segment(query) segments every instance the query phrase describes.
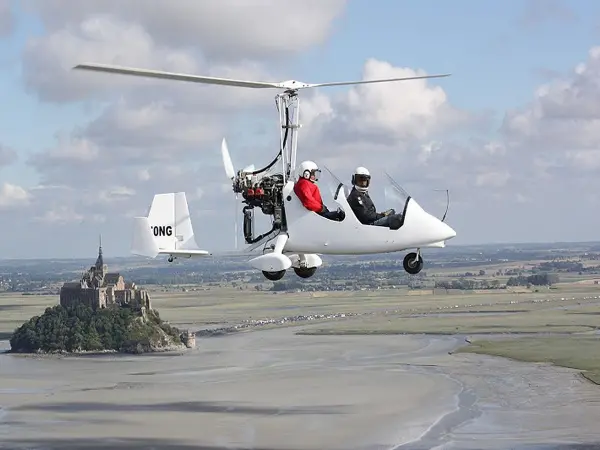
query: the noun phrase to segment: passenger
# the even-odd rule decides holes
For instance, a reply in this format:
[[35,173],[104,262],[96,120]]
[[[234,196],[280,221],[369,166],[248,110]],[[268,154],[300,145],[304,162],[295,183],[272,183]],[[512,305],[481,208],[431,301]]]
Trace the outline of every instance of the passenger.
[[305,161],[300,164],[298,172],[299,174],[298,180],[295,184],[294,189],[295,193],[302,203],[305,208],[331,220],[342,221],[345,217],[344,211],[340,209],[336,211],[329,211],[327,207],[323,204],[319,188],[316,182],[320,173],[317,164],[312,161]]
[[371,177],[369,171],[363,167],[357,167],[352,178],[352,183],[353,187],[347,198],[349,204],[357,218],[362,224],[380,226],[387,226],[394,229],[399,228],[402,222],[402,214],[396,214],[394,209],[389,209],[384,212],[378,213],[374,204],[368,192]]

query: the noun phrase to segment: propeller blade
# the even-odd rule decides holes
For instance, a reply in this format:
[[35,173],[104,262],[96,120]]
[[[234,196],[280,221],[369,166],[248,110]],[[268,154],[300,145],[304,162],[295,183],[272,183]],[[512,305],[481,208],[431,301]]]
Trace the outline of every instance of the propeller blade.
[[221,148],[223,162],[225,170],[227,177],[233,180],[235,177],[235,170],[229,153],[227,144],[225,138],[223,138]]
[[275,88],[279,87],[279,83],[258,82],[241,80],[184,74],[162,71],[142,69],[102,64],[96,64],[87,63],[76,65],[73,69],[119,74],[162,79],[166,79],[199,83],[223,85],[253,88]]
[[366,84],[388,82],[403,81],[421,79],[437,78],[446,77],[450,76],[452,74],[438,74],[436,75],[430,75],[410,77],[391,78],[385,79],[364,80],[360,81],[337,82],[319,83],[315,84],[311,84],[305,87],[323,87],[334,86],[353,85]]
[[444,74],[394,78],[356,81],[317,83],[311,84],[293,80],[289,80],[281,82],[269,82],[241,80],[185,74],[163,71],[135,68],[104,64],[88,63],[84,63],[73,66],[73,69],[136,76],[210,84],[252,88],[274,88],[288,90],[296,90],[309,88],[322,87],[366,84],[423,79],[447,77],[452,74]]

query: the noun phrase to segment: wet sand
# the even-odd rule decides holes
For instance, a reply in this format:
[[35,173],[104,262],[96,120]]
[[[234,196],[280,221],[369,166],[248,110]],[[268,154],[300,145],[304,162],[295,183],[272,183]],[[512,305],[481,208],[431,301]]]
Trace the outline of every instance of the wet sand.
[[187,448],[210,449],[248,448],[267,449],[393,449],[466,448],[561,448],[556,443],[600,443],[597,419],[600,415],[600,389],[570,370],[477,355],[447,353],[464,342],[460,337],[406,336],[295,336],[293,328],[287,328],[197,340],[197,348],[181,355],[74,357],[58,359],[0,355],[0,448],[66,449],[71,448]]

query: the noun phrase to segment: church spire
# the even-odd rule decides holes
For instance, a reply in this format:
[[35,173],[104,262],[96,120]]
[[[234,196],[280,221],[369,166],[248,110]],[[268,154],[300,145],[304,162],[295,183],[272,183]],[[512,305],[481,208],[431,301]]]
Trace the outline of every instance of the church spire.
[[104,264],[102,250],[102,244],[101,233],[99,236],[99,248],[98,257],[96,261],[96,268],[99,270],[103,270]]

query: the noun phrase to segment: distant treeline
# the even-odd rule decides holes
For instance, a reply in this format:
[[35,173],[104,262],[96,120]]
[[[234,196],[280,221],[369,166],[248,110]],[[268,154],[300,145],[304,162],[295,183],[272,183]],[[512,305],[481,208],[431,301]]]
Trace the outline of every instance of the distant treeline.
[[507,286],[525,286],[529,285],[542,286],[549,286],[558,282],[560,278],[555,274],[544,273],[540,274],[536,274],[528,276],[518,276],[509,278],[506,283]]

